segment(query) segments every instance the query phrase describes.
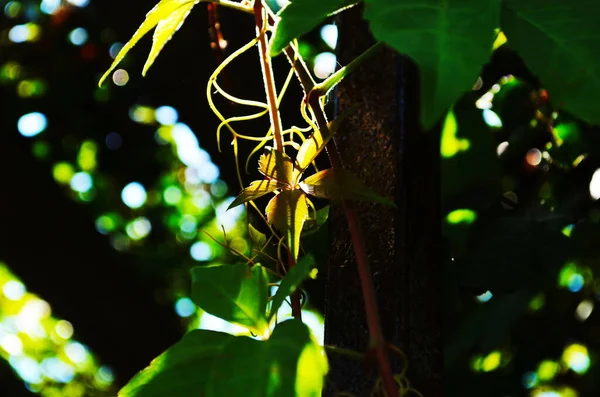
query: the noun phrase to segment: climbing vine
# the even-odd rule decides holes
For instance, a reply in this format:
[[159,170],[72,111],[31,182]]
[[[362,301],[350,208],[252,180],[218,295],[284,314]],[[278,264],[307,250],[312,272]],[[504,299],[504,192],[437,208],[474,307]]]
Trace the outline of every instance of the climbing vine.
[[[600,122],[599,115],[581,94],[600,85],[600,64],[588,56],[600,48],[593,40],[581,40],[575,28],[592,27],[595,3],[584,1],[566,5],[559,1],[477,0],[448,1],[438,0],[364,0],[364,15],[379,43],[320,83],[315,82],[298,50],[296,39],[332,15],[357,5],[357,0],[295,0],[277,14],[260,0],[251,3],[222,0],[211,2],[254,16],[257,34],[222,62],[209,79],[206,92],[210,107],[221,122],[217,130],[219,148],[224,128],[230,134],[241,192],[229,207],[245,204],[256,212],[269,230],[268,235],[261,233],[256,225],[247,225],[254,249],[247,255],[225,245],[240,261],[235,264],[200,266],[192,269],[192,300],[207,313],[246,327],[254,337],[238,336],[203,330],[193,330],[135,377],[120,392],[120,396],[181,396],[202,394],[208,396],[320,396],[329,367],[324,350],[362,359],[363,355],[331,346],[319,347],[301,318],[301,282],[315,275],[314,258],[302,248],[302,238],[309,225],[314,230],[327,220],[327,207],[316,209],[311,197],[341,201],[351,234],[363,293],[370,336],[370,352],[376,359],[380,377],[373,390],[391,396],[421,393],[411,388],[405,376],[406,364],[401,374],[393,375],[389,361],[389,352],[402,353],[395,347],[390,347],[382,334],[373,285],[360,225],[350,200],[367,200],[394,206],[393,202],[368,189],[355,175],[345,168],[335,145],[334,134],[341,126],[345,114],[330,122],[324,112],[324,96],[349,73],[385,45],[411,57],[421,70],[421,123],[426,130],[435,126],[457,100],[475,84],[482,66],[489,59],[497,39],[505,38],[520,54],[531,69],[544,79],[549,93],[559,106],[588,122]],[[199,0],[162,0],[147,14],[144,22],[116,57],[113,64],[100,80],[100,85],[144,34],[154,29],[153,44],[142,74],[146,74],[166,43],[180,27]],[[254,47],[258,47],[266,103],[234,97],[218,84],[219,74],[240,55]],[[298,110],[306,125],[285,128],[278,108],[295,74],[305,93]],[[254,141],[256,146],[245,163],[248,170],[251,157],[260,152],[257,168],[264,178],[247,183],[242,176],[238,148],[240,140]],[[239,105],[260,109],[244,116],[224,117],[213,99],[215,93]],[[262,137],[239,133],[238,123],[269,115],[270,127]],[[270,60],[282,52],[292,66],[278,94]],[[447,135],[442,154],[464,150],[463,142]],[[277,310],[289,299],[294,319],[281,322],[277,319]],[[325,150],[331,167],[319,170],[313,162]],[[265,208],[260,208],[254,201],[264,196],[272,196]],[[554,76],[560,66],[561,78]]]

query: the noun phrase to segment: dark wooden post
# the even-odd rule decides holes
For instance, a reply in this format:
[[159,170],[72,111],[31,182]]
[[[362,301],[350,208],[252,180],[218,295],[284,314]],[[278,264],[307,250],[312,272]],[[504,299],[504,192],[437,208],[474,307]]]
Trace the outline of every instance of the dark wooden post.
[[[351,169],[378,193],[395,198],[398,209],[365,202],[355,204],[362,223],[382,321],[383,332],[386,338],[405,352],[409,360],[408,377],[412,385],[428,397],[441,396],[442,346],[442,302],[441,298],[442,280],[439,174],[439,131],[425,133],[418,128],[418,79],[415,66],[390,49],[384,49],[340,84],[337,94],[337,114],[360,102],[360,109],[348,118],[335,137],[346,168]],[[325,309],[325,343],[352,349],[365,350],[369,340],[361,291],[347,224],[340,205],[333,205],[330,220],[331,246]],[[368,396],[376,378],[376,367],[341,357],[331,357],[330,384],[325,395],[333,397],[336,388],[361,396]],[[361,10],[356,7],[344,13],[337,21],[340,32],[338,47],[338,60],[344,66],[376,42],[369,34],[368,24],[361,19]],[[394,372],[399,373],[403,364],[399,356],[392,355]]]

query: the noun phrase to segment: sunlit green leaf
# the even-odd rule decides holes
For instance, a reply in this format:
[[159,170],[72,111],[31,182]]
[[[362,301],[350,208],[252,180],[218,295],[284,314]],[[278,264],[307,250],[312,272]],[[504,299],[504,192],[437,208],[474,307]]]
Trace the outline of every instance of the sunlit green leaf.
[[272,192],[281,187],[277,181],[273,180],[262,180],[251,182],[250,186],[244,189],[232,202],[227,209],[233,208],[248,201],[253,200]]
[[590,123],[600,123],[600,117],[595,100],[600,86],[600,36],[589,32],[596,32],[600,10],[600,3],[595,0],[585,0],[574,2],[568,2],[557,0],[504,0],[502,4],[502,29],[507,37],[510,47],[516,50],[531,70],[538,75],[546,88],[554,105],[566,110]]
[[371,30],[377,39],[385,42],[401,53],[408,55],[418,64],[420,70],[421,92],[421,121],[426,130],[433,127],[461,95],[472,88],[484,63],[488,61],[496,35],[495,30],[499,25],[500,4],[498,0],[365,0],[365,18],[369,21]]
[[300,242],[300,236],[305,221],[308,216],[308,211],[306,197],[304,193],[298,189],[293,190],[284,190],[280,193],[271,199],[266,208],[267,220],[277,228],[286,238],[290,250],[295,259],[298,257]]
[[241,396],[248,397],[317,397],[321,395],[325,376],[328,370],[328,363],[322,348],[314,341],[307,326],[296,319],[283,322],[277,325],[271,337],[265,341],[254,340],[247,337],[237,337],[228,345],[218,359],[214,361],[206,393],[207,397]]
[[118,394],[119,397],[188,397],[198,396],[198,392],[205,389],[215,357],[221,353],[226,344],[236,338],[229,334],[204,330],[193,330],[187,334],[178,342],[158,357],[152,361],[150,365],[135,376],[128,383]]
[[263,247],[267,240],[267,238],[265,234],[257,230],[252,224],[248,224],[248,231],[249,237],[254,247],[260,249]]
[[148,12],[144,21],[128,42],[124,45],[115,58],[112,64],[99,81],[100,86],[108,76],[142,37],[152,29],[156,27],[154,35],[152,48],[143,69],[142,75],[145,75],[147,71],[154,61],[166,43],[180,27],[191,10],[200,0],[162,0],[149,12]]
[[349,171],[341,168],[330,168],[321,171],[305,179],[300,185],[301,189],[307,194],[322,198],[333,200],[350,199],[370,201],[392,206],[396,206],[393,202],[385,198],[370,190],[359,178]]
[[290,269],[282,280],[273,299],[271,308],[269,318],[273,317],[281,306],[286,298],[291,295],[306,278],[308,278],[315,263],[313,257],[310,255],[305,255]]
[[294,169],[292,160],[289,156],[282,152],[271,148],[270,150],[262,154],[259,160],[259,171],[269,179],[274,180],[286,185],[291,185],[295,174],[298,172]]
[[358,105],[355,105],[334,120],[328,123],[327,133],[323,134],[321,130],[314,131],[312,135],[302,143],[298,151],[295,164],[297,169],[303,172],[315,159],[325,147],[335,133],[339,128],[344,119],[353,112],[358,109]]
[[325,1],[319,0],[294,0],[279,12],[280,19],[276,26],[276,29],[271,43],[270,56],[276,56],[293,40],[315,28],[329,16],[335,13],[339,10],[360,2],[356,0],[329,0]]
[[302,236],[307,236],[311,234],[316,233],[328,220],[330,206],[326,206],[316,211],[316,215],[311,213],[311,217],[308,218],[305,224],[302,232]]
[[259,265],[252,267],[242,264],[234,265],[202,266],[191,268],[192,282],[192,291],[191,298],[200,308],[211,314],[227,321],[245,326],[255,333],[262,334],[266,326],[267,285],[268,280],[265,268]]

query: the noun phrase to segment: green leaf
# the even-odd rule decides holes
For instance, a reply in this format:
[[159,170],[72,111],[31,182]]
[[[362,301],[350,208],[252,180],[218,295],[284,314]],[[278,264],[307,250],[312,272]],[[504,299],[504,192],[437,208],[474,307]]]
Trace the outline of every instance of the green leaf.
[[306,222],[303,229],[302,234],[303,237],[315,233],[327,222],[330,208],[328,205],[316,211],[315,217],[309,217]]
[[281,187],[277,181],[271,180],[260,180],[251,182],[250,186],[244,189],[232,202],[228,207],[228,210],[244,203],[248,201],[253,200],[272,192]]
[[248,397],[320,397],[328,367],[327,360],[322,348],[315,342],[307,326],[296,319],[283,322],[277,325],[271,337],[265,341],[254,340],[247,337],[236,337],[224,350],[218,359],[214,361],[206,392],[207,397],[241,396]]
[[262,249],[264,246],[267,240],[267,238],[265,234],[257,230],[252,224],[248,224],[248,234],[253,246],[258,249]]
[[359,178],[349,171],[341,168],[330,168],[321,171],[307,178],[302,182],[300,182],[300,187],[305,193],[313,196],[332,200],[351,199],[370,201],[392,206],[396,206],[393,202],[385,198],[370,190]]
[[597,110],[595,99],[600,88],[600,36],[589,32],[596,32],[600,10],[600,3],[595,0],[585,0],[574,2],[554,0],[504,0],[502,4],[502,29],[507,37],[509,46],[518,52],[532,72],[538,75],[549,93],[550,98],[555,105],[568,111],[587,122],[595,124],[600,123],[600,114]]
[[304,193],[298,189],[293,190],[284,190],[280,193],[271,199],[266,208],[267,220],[277,228],[286,238],[290,250],[294,257],[294,259],[298,257],[300,242],[300,236],[304,223],[308,216],[307,199]]
[[104,73],[99,82],[100,87],[103,82],[141,38],[152,29],[156,27],[153,37],[153,44],[148,58],[144,66],[142,74],[144,76],[166,43],[180,27],[191,10],[200,0],[162,0],[149,12],[148,12],[144,21],[132,37],[118,53],[109,69]]
[[338,12],[343,9],[360,2],[356,0],[294,0],[279,12],[279,18],[273,38],[271,42],[270,55],[273,57],[279,54],[290,42],[315,28],[329,16]]
[[310,274],[312,269],[315,264],[314,258],[310,255],[305,255],[290,269],[282,280],[273,299],[269,317],[269,321],[277,312],[287,297],[291,295]]
[[191,269],[192,281],[192,291],[191,298],[200,308],[213,315],[233,323],[239,324],[246,327],[256,334],[262,335],[267,325],[265,316],[267,303],[268,281],[266,269],[260,265],[256,265],[252,268],[244,264],[234,265],[200,266]]
[[219,332],[203,330],[193,330],[185,335],[181,340],[151,362],[149,366],[132,378],[124,388],[119,391],[118,397],[194,397],[206,387],[214,359],[221,353],[226,344],[236,338],[229,334]]
[[472,88],[484,63],[488,61],[496,35],[495,30],[499,25],[499,0],[366,0],[365,17],[369,22],[371,30],[377,39],[385,42],[398,51],[411,57],[419,66],[421,86],[421,121],[425,129],[433,127],[461,95]]
[[326,132],[324,135],[321,130],[314,131],[312,135],[303,142],[298,151],[295,164],[296,168],[302,173],[315,159],[325,147],[335,133],[339,128],[344,119],[358,109],[358,104],[354,105],[334,120],[328,123],[328,127]]
[[265,153],[263,153],[259,159],[259,171],[268,179],[277,181],[284,185],[291,186],[297,172],[294,168],[292,159],[289,156],[282,152],[274,149],[270,149]]

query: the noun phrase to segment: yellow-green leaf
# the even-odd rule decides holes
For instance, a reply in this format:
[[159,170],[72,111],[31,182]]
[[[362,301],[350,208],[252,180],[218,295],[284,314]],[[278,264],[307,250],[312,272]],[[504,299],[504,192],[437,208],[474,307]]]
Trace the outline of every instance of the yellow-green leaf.
[[296,172],[293,166],[293,161],[289,156],[282,152],[271,148],[270,150],[262,154],[259,160],[259,171],[269,179],[278,181],[283,184],[291,186]]
[[327,131],[324,134],[321,130],[314,131],[312,135],[302,143],[296,157],[296,168],[302,172],[310,165],[324,148],[335,133],[339,128],[342,122],[346,117],[357,109],[359,105],[354,105],[336,119],[328,123]]
[[145,75],[147,71],[154,61],[166,43],[180,27],[191,10],[200,0],[161,0],[152,10],[147,13],[146,18],[131,38],[118,53],[109,69],[105,73],[99,81],[100,86],[108,76],[142,37],[155,27],[157,27],[153,37],[153,45],[141,75]]
[[272,192],[279,188],[280,186],[278,182],[273,180],[262,180],[251,182],[250,186],[244,189],[235,199],[229,206],[228,209],[233,208],[248,201],[253,200]]
[[383,197],[372,191],[355,175],[349,171],[341,168],[330,168],[321,171],[307,178],[299,184],[301,189],[307,194],[322,198],[333,200],[350,199],[362,200],[376,202],[387,205],[396,206],[393,202]]
[[284,190],[280,193],[271,199],[266,208],[267,220],[279,230],[287,240],[288,246],[295,259],[298,257],[301,231],[308,216],[307,199],[304,193],[300,189],[294,190]]

